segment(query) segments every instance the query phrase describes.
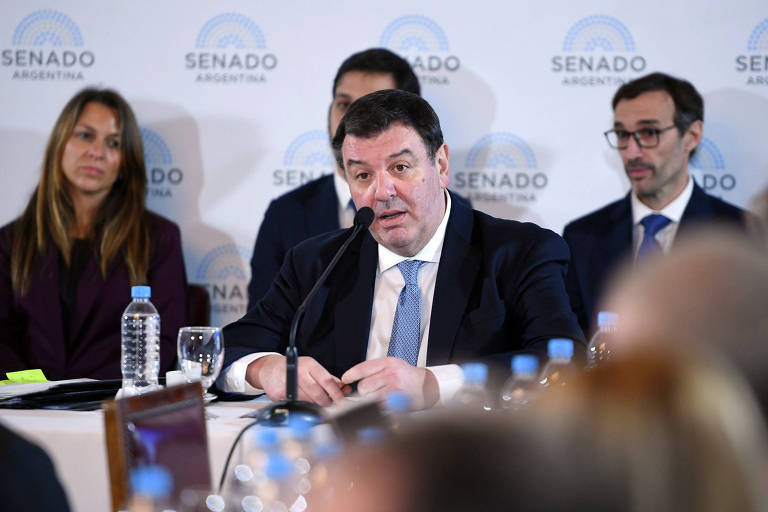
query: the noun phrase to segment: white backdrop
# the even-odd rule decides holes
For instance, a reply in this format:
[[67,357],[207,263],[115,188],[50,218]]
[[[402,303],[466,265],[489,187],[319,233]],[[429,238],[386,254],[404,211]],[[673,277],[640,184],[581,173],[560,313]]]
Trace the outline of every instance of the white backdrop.
[[0,155],[0,224],[8,223],[20,213],[38,179],[44,144],[63,105],[78,89],[92,84],[117,88],[134,107],[143,131],[149,179],[148,206],[181,225],[188,281],[206,284],[212,294],[213,324],[223,324],[244,314],[250,255],[256,233],[269,200],[333,168],[325,130],[332,80],[339,63],[351,53],[373,46],[385,46],[405,56],[417,70],[425,98],[436,108],[450,149],[452,188],[470,197],[476,207],[494,215],[532,221],[559,232],[566,222],[623,195],[629,187],[616,152],[609,149],[601,133],[611,127],[610,99],[621,82],[658,69],[690,80],[705,97],[705,139],[693,164],[696,180],[712,193],[744,207],[768,181],[768,6],[764,0],[673,2],[544,1],[527,3],[498,0],[479,3],[393,0],[388,2],[314,1],[74,1],[0,0]]

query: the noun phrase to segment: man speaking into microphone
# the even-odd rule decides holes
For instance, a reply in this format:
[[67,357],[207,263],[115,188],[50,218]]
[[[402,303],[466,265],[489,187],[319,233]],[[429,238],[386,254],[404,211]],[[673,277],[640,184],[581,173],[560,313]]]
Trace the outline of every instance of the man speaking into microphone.
[[[324,405],[342,400],[355,383],[358,394],[381,396],[396,390],[411,395],[413,408],[427,408],[450,399],[464,380],[459,364],[469,360],[482,360],[501,373],[508,372],[511,355],[520,350],[544,355],[549,338],[566,337],[583,344],[583,336],[569,303],[564,282],[569,256],[568,247],[558,235],[533,224],[493,218],[456,201],[446,189],[450,180],[448,146],[444,143],[438,117],[426,101],[414,94],[398,90],[383,90],[362,97],[350,106],[333,138],[333,148],[346,177],[357,210],[370,206],[375,216],[368,230],[355,237],[315,296],[308,301],[297,337],[299,398]],[[284,398],[286,391],[285,353],[293,314],[352,231],[340,230],[310,238],[289,251],[270,290],[246,316],[224,328],[227,360],[218,386],[226,391],[249,393],[265,392],[272,400]]]

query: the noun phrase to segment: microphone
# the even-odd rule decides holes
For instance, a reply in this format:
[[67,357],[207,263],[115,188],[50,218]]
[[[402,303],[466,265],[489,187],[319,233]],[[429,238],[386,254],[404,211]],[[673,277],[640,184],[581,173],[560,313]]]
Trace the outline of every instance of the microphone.
[[297,400],[298,379],[297,370],[298,353],[296,347],[296,341],[299,325],[307,305],[331,273],[354,239],[372,223],[374,216],[373,210],[369,207],[362,207],[356,212],[351,232],[322,273],[294,314],[289,333],[289,342],[286,352],[286,399],[269,405],[261,409],[258,414],[259,422],[275,426],[282,426],[287,425],[291,417],[301,416],[306,421],[312,423],[318,423],[322,421],[323,415],[322,408],[314,403]]

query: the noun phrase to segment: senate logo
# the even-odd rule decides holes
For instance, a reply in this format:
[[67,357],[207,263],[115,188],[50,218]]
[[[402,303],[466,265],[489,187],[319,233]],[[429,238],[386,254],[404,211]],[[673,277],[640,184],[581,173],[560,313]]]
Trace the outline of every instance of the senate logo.
[[173,196],[173,190],[183,182],[183,173],[181,169],[173,165],[173,158],[169,147],[159,134],[148,128],[142,127],[141,132],[147,175],[147,197],[162,198]]
[[230,12],[220,14],[207,21],[200,30],[195,41],[195,50],[185,54],[185,68],[192,72],[196,83],[236,84],[257,84],[266,82],[270,73],[274,71],[278,64],[277,56],[268,50],[265,36],[261,29],[253,20],[239,13]]
[[328,132],[323,130],[313,130],[302,133],[293,140],[285,151],[281,168],[274,170],[272,176],[272,185],[278,187],[294,188],[327,174],[333,173],[337,169],[330,145]]
[[706,191],[714,195],[719,196],[733,191],[737,185],[736,177],[726,171],[725,159],[716,144],[710,139],[703,136],[701,141],[690,161],[690,173],[696,182],[700,186]]
[[5,48],[0,51],[0,62],[2,66],[12,70],[11,79],[16,80],[45,81],[81,81],[86,78],[85,72],[95,64],[95,54],[86,48],[81,30],[73,20],[62,12],[48,9],[35,11],[23,18],[15,28],[11,43],[14,48]]
[[453,187],[459,192],[473,201],[505,202],[523,204],[529,204],[537,201],[537,194],[548,185],[548,176],[538,168],[536,156],[528,144],[520,137],[511,133],[491,133],[483,137],[472,146],[467,156],[464,171],[458,172],[454,175]]
[[568,31],[563,39],[562,53],[551,57],[551,71],[560,79],[563,86],[606,86],[617,87],[643,73],[647,67],[646,59],[637,52],[635,40],[626,25],[616,18],[605,15],[592,15],[577,21]]
[[768,18],[765,18],[755,26],[748,37],[746,46],[747,52],[736,56],[735,61],[735,71],[746,76],[745,84],[749,86],[768,86]]
[[211,303],[211,325],[224,325],[233,321],[245,314],[247,307],[248,261],[251,254],[251,249],[230,243],[215,247],[204,256],[198,267],[195,277],[208,291]]
[[384,28],[378,44],[404,57],[409,63],[418,77],[422,85],[446,85],[450,83],[451,75],[459,69],[461,64],[459,58],[451,53],[449,42],[442,28],[431,19],[420,15],[407,15],[396,19]]

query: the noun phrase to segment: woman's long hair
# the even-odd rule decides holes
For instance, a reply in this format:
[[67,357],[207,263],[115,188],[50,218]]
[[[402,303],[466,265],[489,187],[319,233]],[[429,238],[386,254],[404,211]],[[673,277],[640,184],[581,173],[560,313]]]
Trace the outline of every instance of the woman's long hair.
[[120,146],[121,156],[118,177],[97,213],[89,234],[98,252],[100,271],[105,278],[109,264],[120,255],[127,266],[132,286],[145,283],[149,262],[149,226],[145,208],[146,174],[140,129],[130,106],[117,92],[107,89],[86,88],[74,96],[66,105],[57,119],[47,144],[39,182],[25,210],[15,223],[11,256],[11,277],[14,291],[22,295],[26,293],[31,281],[34,265],[42,256],[51,241],[58,248],[66,265],[70,265],[70,256],[76,219],[72,200],[67,190],[65,177],[61,165],[64,149],[84,108],[90,103],[98,103],[112,109],[117,115],[120,128]]

